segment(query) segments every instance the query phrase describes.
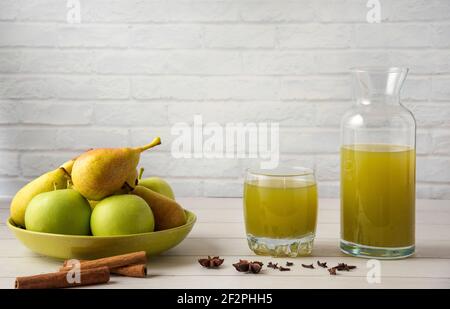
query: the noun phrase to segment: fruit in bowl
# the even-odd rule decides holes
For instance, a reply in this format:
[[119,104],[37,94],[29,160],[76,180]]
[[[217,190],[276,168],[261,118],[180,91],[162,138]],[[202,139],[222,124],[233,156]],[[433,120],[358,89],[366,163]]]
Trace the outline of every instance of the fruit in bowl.
[[115,195],[106,198],[99,202],[95,207],[92,213],[91,220],[91,224],[92,234],[95,236],[103,236],[122,235],[144,233],[149,232],[153,232],[155,224],[153,214],[151,209],[145,200],[135,195]]
[[156,177],[141,180],[143,184],[152,187],[156,192],[144,186],[138,185],[143,169],[138,177],[137,167],[139,163],[140,153],[160,144],[160,138],[155,138],[150,144],[141,147],[127,148],[103,148],[90,150],[65,163],[60,167],[33,180],[18,191],[11,204],[11,215],[7,223],[18,239],[35,252],[59,258],[91,258],[144,250],[150,255],[160,253],[174,246],[184,239],[192,228],[196,218],[194,214],[186,210],[174,200],[173,191],[165,180]]
[[163,179],[159,177],[151,177],[143,179],[139,179],[138,184],[160,194],[161,194],[171,199],[175,200],[175,197],[173,191],[168,182]]
[[88,201],[79,193],[72,189],[64,189],[62,190],[56,190],[39,194],[34,197],[28,205],[25,214],[25,223],[26,229],[38,232],[62,234],[77,235],[90,235],[90,221],[91,211]]

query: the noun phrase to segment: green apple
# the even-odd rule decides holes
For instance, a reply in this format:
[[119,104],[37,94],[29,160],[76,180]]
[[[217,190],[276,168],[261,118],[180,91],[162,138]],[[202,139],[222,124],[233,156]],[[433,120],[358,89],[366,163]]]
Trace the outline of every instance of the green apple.
[[100,236],[123,235],[143,233],[154,231],[154,217],[151,209],[145,201],[145,200],[137,196],[127,194],[125,195],[114,195],[101,200],[95,207],[92,213],[91,220],[91,228],[93,236]]
[[87,200],[79,193],[72,189],[63,189],[43,193],[36,195],[30,202],[27,207],[25,214],[25,226],[27,230],[39,232],[50,233],[74,235],[90,235],[90,223],[91,209]]
[[143,186],[151,190],[161,194],[165,196],[174,200],[175,198],[172,189],[168,183],[168,182],[163,179],[159,177],[151,177],[140,180],[139,181],[139,185]]

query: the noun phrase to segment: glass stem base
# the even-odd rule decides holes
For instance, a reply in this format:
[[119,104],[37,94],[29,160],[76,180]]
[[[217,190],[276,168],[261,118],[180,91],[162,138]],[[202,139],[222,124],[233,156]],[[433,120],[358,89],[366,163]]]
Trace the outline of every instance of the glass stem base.
[[346,241],[341,239],[340,242],[340,248],[343,253],[353,256],[366,258],[387,259],[400,259],[408,257],[414,254],[415,250],[415,246],[401,247],[396,248],[378,247],[367,246]]
[[247,233],[247,239],[249,248],[257,255],[262,255],[278,257],[293,257],[310,255],[312,251],[314,238],[315,235],[311,234],[305,235],[304,237],[292,239],[277,239],[262,237],[257,237]]

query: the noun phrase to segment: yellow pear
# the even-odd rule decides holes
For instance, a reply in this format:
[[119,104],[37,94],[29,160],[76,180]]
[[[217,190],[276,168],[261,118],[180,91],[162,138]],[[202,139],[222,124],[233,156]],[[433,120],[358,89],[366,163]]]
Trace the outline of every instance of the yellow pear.
[[59,189],[66,189],[70,182],[70,175],[75,159],[72,159],[54,170],[46,173],[33,180],[20,189],[16,194],[11,202],[10,209],[11,217],[16,225],[24,227],[25,223],[24,221],[25,211],[29,202],[30,202],[32,198],[41,193],[47,192]]
[[155,221],[155,231],[168,229],[180,226],[186,224],[186,215],[183,208],[175,201],[161,194],[139,185],[137,185],[131,193],[132,194],[139,196],[145,200],[150,207],[153,213]]
[[114,195],[118,195],[127,194],[134,189],[137,184],[138,180],[138,173],[136,169],[135,172],[130,174],[128,178],[125,182],[123,186],[118,191],[114,192]]
[[156,137],[150,144],[144,146],[131,148],[102,148],[90,150],[79,156],[75,162],[72,169],[72,181],[75,189],[89,200],[100,200],[119,191],[130,179],[136,179],[136,168],[139,162],[140,157],[140,153],[161,143],[160,138]]

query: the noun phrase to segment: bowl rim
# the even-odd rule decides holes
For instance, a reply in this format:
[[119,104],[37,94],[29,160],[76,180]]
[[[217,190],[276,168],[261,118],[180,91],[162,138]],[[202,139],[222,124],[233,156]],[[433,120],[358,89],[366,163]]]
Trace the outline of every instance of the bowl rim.
[[189,216],[187,222],[183,225],[174,228],[158,231],[149,232],[123,235],[99,236],[87,235],[74,235],[66,234],[48,233],[32,231],[27,230],[23,228],[19,227],[13,222],[12,217],[8,217],[6,223],[9,228],[16,231],[29,234],[43,236],[48,236],[61,238],[65,238],[69,237],[71,238],[86,239],[108,239],[131,238],[141,236],[156,235],[169,232],[174,231],[180,230],[189,226],[193,226],[196,222],[197,218],[196,214],[191,211],[184,209],[185,213]]

